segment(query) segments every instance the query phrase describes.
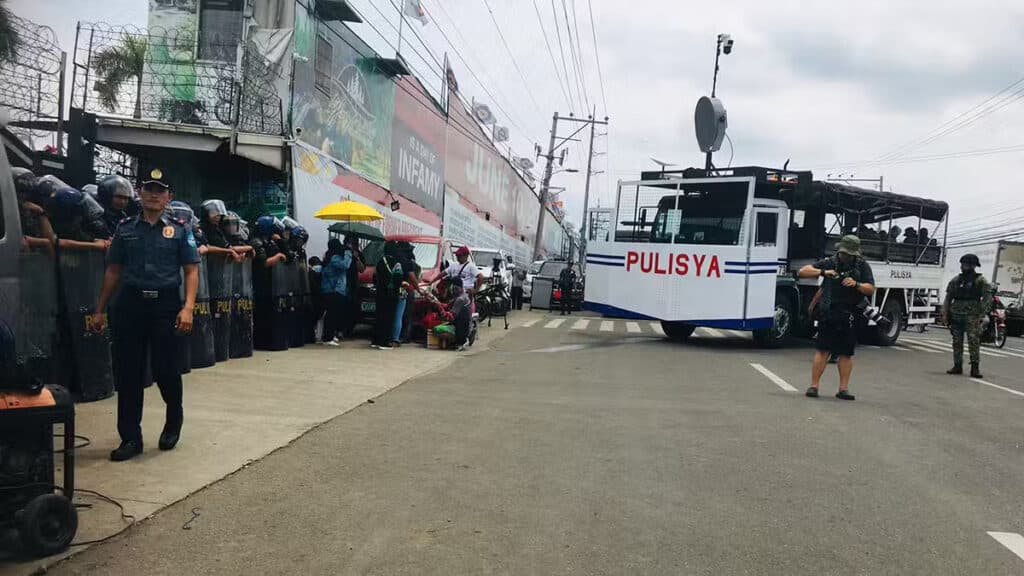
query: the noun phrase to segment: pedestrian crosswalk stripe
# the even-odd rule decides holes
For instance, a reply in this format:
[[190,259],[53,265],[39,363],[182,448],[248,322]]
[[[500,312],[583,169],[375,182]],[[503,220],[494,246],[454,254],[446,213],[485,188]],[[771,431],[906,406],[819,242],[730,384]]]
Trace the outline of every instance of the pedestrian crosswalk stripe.
[[600,332],[609,332],[613,331],[614,327],[614,321],[601,321],[600,328]]
[[1013,352],[1007,351],[1009,349],[1003,348],[998,349],[998,353],[1004,355],[1019,358],[1024,358],[1024,354]]
[[1024,353],[1024,349],[1020,349],[1009,347],[1003,349],[1006,350],[1010,350],[1016,352]]
[[912,350],[938,354],[942,353],[942,352],[931,347],[921,345],[912,343],[907,343],[904,345],[908,347]]
[[[921,339],[915,339],[907,344],[915,345],[919,347],[926,347],[941,352],[952,352],[952,344],[935,340]],[[1000,351],[998,352],[982,348],[979,352],[983,355],[991,357],[1004,358],[1010,357],[1009,353],[1007,353]]]
[[581,319],[576,321],[572,327],[573,330],[585,330],[589,324],[590,321],[586,319]]
[[650,322],[649,326],[654,333],[664,338],[665,334],[659,322]]
[[891,348],[899,350],[909,352],[918,350],[915,348],[910,348],[906,346],[902,345],[895,345],[891,346]]
[[1024,561],[1024,536],[1017,533],[999,532],[990,531],[986,533]]
[[539,319],[533,319],[527,321],[522,324],[522,327],[526,328],[531,327],[539,322]]
[[725,336],[725,334],[718,330],[713,328],[705,327],[700,327],[701,334],[710,337],[717,338],[721,338]]
[[726,330],[727,333],[731,335],[736,337],[745,338],[749,336],[749,333],[741,331],[735,330]]
[[545,328],[556,328],[560,326],[566,320],[562,319],[556,319],[548,322],[545,326]]
[[627,322],[626,325],[627,331],[631,333],[641,333],[641,328],[637,322]]

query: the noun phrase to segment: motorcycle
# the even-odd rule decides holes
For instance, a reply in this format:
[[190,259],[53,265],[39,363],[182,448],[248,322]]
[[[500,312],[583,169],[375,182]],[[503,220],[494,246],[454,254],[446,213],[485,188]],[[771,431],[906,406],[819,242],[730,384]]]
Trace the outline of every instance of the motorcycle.
[[991,309],[989,313],[983,320],[982,327],[981,342],[992,344],[999,348],[1003,348],[1007,341],[1006,318],[1006,309],[998,296],[993,296],[993,301]]
[[506,331],[508,327],[507,315],[511,307],[511,297],[509,289],[498,275],[492,275],[487,284],[476,293],[476,309],[480,321],[487,320],[489,327],[491,323],[491,318],[500,316],[504,319]]

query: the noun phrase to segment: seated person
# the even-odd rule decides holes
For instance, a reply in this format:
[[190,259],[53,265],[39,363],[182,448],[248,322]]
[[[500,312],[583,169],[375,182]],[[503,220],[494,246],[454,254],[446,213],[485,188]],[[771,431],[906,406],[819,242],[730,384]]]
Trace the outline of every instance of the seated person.
[[461,277],[453,276],[448,279],[448,293],[449,297],[448,310],[452,317],[452,323],[455,328],[455,335],[454,342],[460,351],[468,347],[468,341],[471,325],[472,314],[470,298],[463,288]]
[[921,228],[918,233],[918,243],[921,245],[929,245],[929,236],[927,228]]
[[917,244],[918,240],[917,231],[914,229],[909,227],[904,231],[904,235],[903,244]]
[[888,240],[891,242],[897,242],[902,231],[900,227],[894,225],[890,230],[888,236]]

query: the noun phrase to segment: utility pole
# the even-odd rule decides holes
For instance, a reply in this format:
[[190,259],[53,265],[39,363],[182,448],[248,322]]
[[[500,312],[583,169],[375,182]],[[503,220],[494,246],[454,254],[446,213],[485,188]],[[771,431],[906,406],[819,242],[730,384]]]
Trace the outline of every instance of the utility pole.
[[[586,173],[585,184],[585,190],[582,221],[580,228],[582,230],[586,230],[588,217],[589,193],[592,171],[592,161],[594,153],[593,147],[594,143],[595,128],[596,124],[592,122],[590,125],[590,139]],[[592,119],[596,114],[596,105],[591,116]]]
[[[595,124],[602,124],[607,125],[607,118],[603,121],[598,121],[591,116],[586,119],[573,117],[561,117],[556,110],[553,116],[551,134],[548,151],[543,157],[547,159],[544,176],[541,184],[540,199],[540,210],[534,244],[534,260],[538,259],[543,249],[544,224],[550,193],[550,181],[555,172],[553,164],[557,157],[556,153],[560,147],[570,141],[579,141],[575,137],[589,124],[591,128],[591,157],[593,149],[593,133]],[[563,138],[558,138],[558,121],[580,123],[579,127],[568,136]],[[588,159],[587,194],[589,191],[589,172],[590,162]],[[566,169],[565,172],[578,172],[578,169]]]

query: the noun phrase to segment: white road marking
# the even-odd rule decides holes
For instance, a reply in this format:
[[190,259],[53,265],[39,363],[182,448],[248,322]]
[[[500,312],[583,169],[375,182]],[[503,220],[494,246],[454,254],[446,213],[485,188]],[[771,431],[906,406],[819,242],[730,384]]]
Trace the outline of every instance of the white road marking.
[[524,322],[521,326],[525,328],[531,327],[539,322],[539,319],[534,319]]
[[566,320],[562,319],[556,319],[548,322],[544,327],[550,329],[559,327]]
[[725,334],[717,329],[706,327],[701,327],[700,329],[702,334],[709,337],[717,338],[721,338],[725,336]]
[[1020,349],[1007,347],[1008,348],[1004,348],[1004,350],[1011,350],[1011,351],[1024,353],[1024,349]]
[[[952,345],[951,343],[934,340],[918,339],[916,340],[911,340],[912,342],[939,349],[945,352],[952,352]],[[1024,355],[1019,355],[1012,352],[1008,352],[1003,349],[997,351],[984,348],[981,348],[980,353],[987,356],[1004,358],[1011,357],[1017,357],[1024,358]]]
[[610,332],[614,330],[614,322],[606,320],[601,322],[600,329],[601,332]]
[[762,365],[758,363],[752,363],[749,365],[785,391],[796,392],[797,389]]
[[590,320],[585,319],[581,319],[576,321],[573,325],[571,329],[576,330],[585,330],[589,324]]
[[660,322],[650,322],[649,325],[652,331],[656,334],[662,337],[666,336],[661,326]]
[[749,333],[741,331],[735,330],[727,330],[724,332],[726,332],[730,335],[741,338],[747,338],[749,335]]
[[586,349],[589,345],[585,344],[571,344],[535,350],[531,350],[530,352],[537,353],[553,353],[575,351]]
[[642,332],[640,325],[636,322],[627,322],[626,325],[627,331],[630,333],[638,333]]
[[986,533],[1023,560],[1024,560],[1024,536],[1017,533],[1001,532],[996,532],[990,531]]
[[942,352],[931,347],[916,344],[906,343],[904,346],[914,351],[918,351],[932,353],[940,354]]
[[1018,396],[1024,397],[1024,392],[1022,392],[1008,388],[979,379],[975,378],[971,378],[972,381],[988,386],[1005,391]]
[[910,348],[904,345],[900,345],[898,344],[890,347],[890,348],[908,352],[916,351],[916,349]]

